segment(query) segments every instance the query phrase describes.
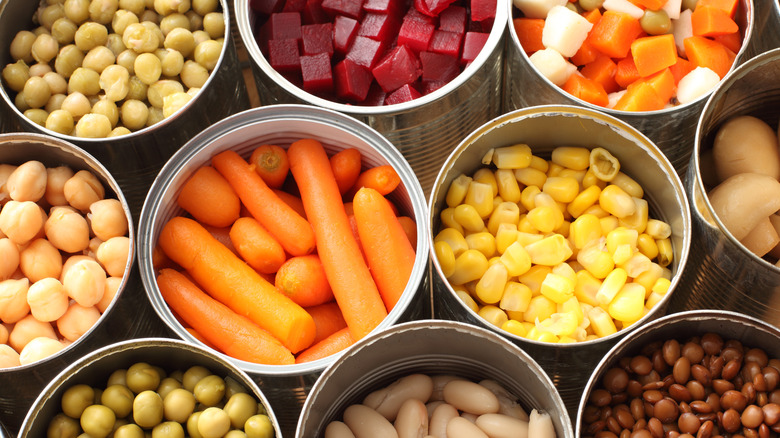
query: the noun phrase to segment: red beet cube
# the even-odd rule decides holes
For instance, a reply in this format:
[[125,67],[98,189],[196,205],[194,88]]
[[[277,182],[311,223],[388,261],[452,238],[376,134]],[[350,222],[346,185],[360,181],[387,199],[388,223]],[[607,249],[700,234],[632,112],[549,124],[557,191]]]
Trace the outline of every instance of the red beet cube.
[[398,30],[398,19],[393,15],[378,13],[367,13],[361,22],[358,29],[358,35],[381,41],[389,41],[393,39]]
[[422,13],[414,7],[410,7],[407,11],[403,17],[404,20],[410,19],[422,21],[430,23],[436,25],[436,18]]
[[299,12],[299,13],[303,11],[306,5],[306,0],[286,0],[282,9],[282,12]]
[[441,30],[435,30],[428,47],[428,51],[438,53],[455,57],[459,56],[462,36],[462,34]]
[[402,45],[396,47],[380,60],[375,67],[371,70],[374,77],[384,91],[390,92],[400,87],[405,84],[409,84],[415,81],[419,77],[422,72],[420,69],[420,61],[410,49]]
[[287,39],[273,40],[268,40],[268,54],[269,62],[274,69],[280,72],[300,70],[300,58],[298,48],[298,41],[295,39]]
[[384,104],[387,94],[374,80],[370,87],[366,97],[363,101],[361,105],[370,106],[381,106]]
[[338,16],[334,18],[333,27],[333,42],[335,51],[342,53],[346,53],[351,45],[357,33],[359,23],[355,19],[343,16]]
[[420,58],[422,69],[422,76],[423,82],[430,81],[438,81],[446,83],[455,78],[460,72],[460,67],[457,57],[431,52],[420,52]]
[[300,57],[300,61],[303,84],[303,89],[311,93],[327,91],[333,89],[333,80],[330,56],[326,53],[320,53],[312,55],[305,55]]
[[333,43],[333,25],[330,23],[323,23],[319,24],[312,24],[301,26],[303,55],[310,55],[320,53],[325,53],[332,55],[334,50]]
[[332,16],[342,15],[357,19],[361,19],[362,7],[362,0],[321,0],[323,10]]
[[439,30],[447,31],[461,34],[465,33],[467,20],[467,12],[464,7],[456,5],[451,5],[439,15]]
[[493,18],[495,17],[497,5],[497,0],[470,0],[471,10],[471,19],[474,21],[478,21],[480,22],[486,19]]
[[415,89],[414,87],[409,84],[406,84],[386,96],[385,100],[385,104],[388,105],[397,104],[413,100],[422,96],[420,92]]
[[249,6],[252,10],[256,12],[264,15],[268,15],[274,12],[277,12],[281,10],[283,5],[283,0],[250,0]]
[[397,44],[407,46],[415,52],[419,52],[427,49],[430,41],[435,30],[435,24],[420,20],[405,18],[402,23],[398,35]]
[[302,18],[302,22],[306,24],[325,23],[331,21],[329,16],[322,8],[320,0],[306,0],[306,3],[302,12],[301,11]]
[[272,40],[291,39],[301,40],[301,17],[299,12],[280,12],[271,14],[266,24],[268,31],[268,38]]
[[439,17],[437,16],[456,0],[414,0],[414,7],[421,12],[426,15],[434,17]]
[[479,32],[467,32],[465,35],[461,60],[461,64],[468,64],[474,60],[484,46],[490,34]]
[[400,15],[404,7],[404,2],[401,0],[364,0],[363,9],[367,12],[383,13],[387,14]]
[[355,102],[362,102],[366,97],[372,82],[373,78],[369,70],[359,65],[348,59],[344,59],[333,67],[333,73],[337,96],[343,99]]
[[384,51],[384,42],[357,35],[355,38],[346,55],[346,59],[350,59],[357,64],[369,69],[373,68]]
[[422,81],[422,89],[421,91],[423,95],[429,94],[443,87],[447,83],[440,81]]

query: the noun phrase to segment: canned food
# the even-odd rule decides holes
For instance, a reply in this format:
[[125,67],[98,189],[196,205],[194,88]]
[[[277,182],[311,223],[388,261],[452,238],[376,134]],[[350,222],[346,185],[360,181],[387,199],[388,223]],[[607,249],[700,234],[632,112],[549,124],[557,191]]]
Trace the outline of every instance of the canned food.
[[[480,314],[488,306],[492,313],[503,314],[506,321],[511,312],[503,310],[500,303],[475,309],[462,299],[443,271],[443,265],[436,253],[432,253],[434,314],[444,318],[468,322],[500,333],[531,354],[554,381],[572,414],[582,387],[581,374],[590,371],[606,350],[626,333],[663,313],[685,267],[690,243],[690,215],[682,185],[669,161],[648,139],[629,125],[605,114],[584,108],[565,106],[539,106],[511,112],[484,125],[462,141],[447,159],[437,180],[429,203],[431,239],[441,230],[445,221],[441,213],[447,206],[448,190],[459,175],[474,175],[476,169],[482,167],[484,157],[504,146],[527,145],[534,156],[547,159],[557,146],[580,147],[587,149],[602,147],[614,156],[620,164],[620,170],[637,182],[643,188],[649,207],[649,216],[670,224],[673,255],[669,273],[669,289],[652,308],[645,307],[640,319],[616,331],[599,336],[586,336],[578,342],[557,343],[558,336],[523,337],[518,330],[497,327],[495,318],[488,319]],[[514,275],[512,281],[526,285],[533,296],[541,295],[541,285]],[[530,322],[534,332],[544,331],[545,325],[531,318]],[[531,311],[530,307],[512,314],[525,320],[525,312]],[[581,270],[577,263],[559,263],[568,266],[575,275],[574,269]],[[530,247],[529,242],[520,242],[521,233],[517,233],[520,247]],[[567,248],[569,236],[560,240]],[[602,308],[597,297],[593,308]],[[561,270],[559,275],[568,278]]]
[[[200,343],[174,315],[161,294],[156,279],[154,252],[158,245],[162,229],[171,217],[186,215],[176,201],[183,185],[198,168],[209,163],[214,155],[226,150],[236,151],[239,155],[248,157],[254,149],[263,144],[272,144],[286,148],[292,143],[305,138],[318,139],[329,155],[347,148],[356,148],[362,156],[364,167],[391,165],[400,177],[400,184],[388,197],[398,206],[399,214],[414,219],[419,237],[416,241],[414,266],[409,280],[399,300],[375,330],[383,330],[400,321],[425,317],[430,314],[430,296],[427,282],[428,242],[422,237],[427,227],[424,218],[425,204],[421,188],[408,164],[387,140],[369,127],[335,111],[303,105],[272,105],[245,111],[212,126],[188,142],[165,166],[156,180],[145,204],[139,226],[139,235],[144,236],[139,243],[139,255],[141,275],[149,297],[157,313],[177,335],[193,343]],[[230,359],[260,382],[261,386],[277,409],[282,425],[293,425],[305,397],[322,369],[338,357],[339,353],[311,362],[286,365],[265,365],[244,360]]]
[[776,0],[771,2],[755,2],[755,11],[756,33],[757,37],[752,40],[752,50],[747,59],[767,51],[780,47],[780,3]]

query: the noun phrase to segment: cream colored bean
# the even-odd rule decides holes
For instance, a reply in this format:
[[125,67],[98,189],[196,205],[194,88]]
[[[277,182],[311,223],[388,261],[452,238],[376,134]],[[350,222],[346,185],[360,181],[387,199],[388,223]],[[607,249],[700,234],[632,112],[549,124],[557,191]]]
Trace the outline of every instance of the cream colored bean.
[[5,368],[9,368],[19,366],[21,365],[20,360],[19,353],[14,350],[13,348],[6,344],[0,344],[0,369]]
[[40,161],[34,160],[30,160],[18,166],[7,178],[6,185],[11,199],[19,202],[28,201],[36,202],[42,198],[45,192],[47,176],[46,168]]
[[99,302],[95,305],[101,313],[104,313],[114,300],[119,291],[122,282],[122,278],[116,277],[107,277],[106,280],[104,293]]
[[10,279],[0,282],[0,321],[11,324],[20,320],[26,316],[31,311],[27,302],[26,297],[29,286],[29,280],[25,278],[20,279]]
[[92,261],[96,261],[93,257],[86,255],[81,254],[73,255],[66,258],[63,264],[62,272],[60,278],[61,283],[64,281],[64,277],[68,270],[79,261],[85,260]]
[[12,241],[18,245],[24,245],[36,236],[41,231],[44,221],[45,214],[42,210],[35,202],[29,201],[20,202],[16,201],[8,201],[0,211],[0,230]]
[[42,76],[49,86],[52,95],[61,94],[65,94],[67,91],[67,81],[58,73],[51,71],[46,73]]
[[96,202],[90,205],[90,211],[87,215],[92,231],[97,237],[105,241],[113,237],[122,236],[128,234],[128,222],[126,213],[118,199],[108,198]]
[[500,414],[486,414],[478,416],[476,423],[478,427],[492,438],[528,438],[528,422],[504,415]]
[[528,436],[536,438],[556,438],[556,432],[551,418],[549,414],[545,412],[533,409],[530,414],[528,426]]
[[722,125],[716,134],[713,144],[713,153],[717,176],[721,182],[731,176],[741,173],[757,173],[767,175],[780,180],[780,154],[777,136],[771,127],[764,121],[756,117],[745,115],[732,118]]
[[65,182],[75,174],[69,166],[61,166],[47,168],[47,182],[44,197],[47,202],[48,203],[53,206],[61,206],[67,204],[63,189]]
[[494,413],[498,412],[500,406],[497,397],[489,390],[483,386],[473,382],[464,380],[455,380],[448,383],[444,388],[443,392],[445,401],[455,407],[459,410],[477,415],[488,413]]
[[721,183],[708,193],[710,204],[723,225],[737,240],[741,240],[762,220],[780,209],[780,181],[766,175],[751,173],[742,173],[730,177]]
[[21,366],[33,363],[51,356],[61,351],[65,348],[65,344],[58,340],[45,337],[40,337],[31,340],[20,353],[19,358]]
[[422,401],[415,399],[408,399],[401,405],[394,424],[396,430],[399,438],[418,438],[427,435],[429,422],[427,410],[425,405]]
[[90,113],[91,114],[86,114],[79,119],[74,129],[73,135],[84,138],[106,138],[113,128],[112,124],[108,117],[102,114]]
[[93,306],[86,307],[82,306],[77,303],[72,303],[62,317],[59,318],[56,323],[58,331],[64,338],[72,342],[75,342],[95,325],[101,315],[97,308]]
[[364,404],[374,409],[390,421],[394,421],[402,403],[408,399],[413,398],[425,402],[429,399],[433,390],[433,384],[432,380],[428,375],[422,374],[411,374],[400,378],[388,386],[385,396],[377,403],[369,398],[370,402],[364,400]]
[[0,280],[4,280],[9,278],[12,276],[19,266],[20,256],[20,252],[18,246],[8,238],[6,237],[0,239]]
[[439,438],[448,438],[447,431],[447,425],[451,419],[459,416],[458,410],[450,404],[444,403],[435,408],[429,421],[429,434]]
[[164,104],[164,99],[165,97],[175,93],[184,91],[183,85],[177,81],[166,79],[157,81],[150,85],[147,90],[147,99],[152,106],[163,109]]
[[115,102],[106,98],[102,98],[93,105],[92,112],[95,114],[100,114],[106,117],[109,121],[110,125],[112,129],[115,127],[119,120],[119,110]]
[[95,260],[80,260],[68,269],[63,272],[63,285],[67,294],[79,304],[85,307],[93,306],[99,302],[105,290],[106,274],[102,267]]
[[757,256],[762,257],[768,253],[780,243],[780,237],[769,216],[760,220],[758,224],[743,238],[740,241],[746,248]]
[[84,213],[88,211],[91,204],[105,198],[105,190],[102,184],[95,175],[86,170],[82,170],[75,173],[74,176],[67,180],[63,187],[63,191],[69,204],[78,210]]
[[164,118],[170,117],[177,112],[182,108],[189,103],[192,98],[188,93],[184,92],[177,92],[164,97],[163,101],[163,105],[162,112]]
[[517,402],[515,397],[504,387],[494,380],[490,379],[486,379],[479,382],[479,384],[487,388],[495,394],[499,402],[499,409],[498,413],[522,420],[527,421],[529,418],[528,414],[522,406]]
[[486,434],[473,423],[467,419],[462,417],[455,417],[448,422],[447,429],[447,438],[489,438],[487,434]]
[[9,176],[13,173],[17,166],[9,164],[2,163],[0,166],[0,204],[1,204],[10,199],[7,187],[7,181]]
[[97,260],[104,268],[108,275],[116,277],[122,277],[127,267],[127,263],[130,256],[130,239],[124,235],[111,238],[100,244],[97,250],[96,255]]
[[343,415],[343,421],[350,429],[354,434],[356,438],[398,438],[398,434],[390,421],[384,416],[375,410],[367,406],[360,404],[353,404],[346,408]]
[[37,320],[33,315],[27,315],[15,324],[9,335],[8,343],[17,351],[21,352],[24,347],[33,339],[39,337],[46,337],[52,339],[58,339],[53,327],[50,323]]
[[51,208],[48,218],[44,225],[46,236],[54,247],[67,253],[76,253],[84,250],[89,246],[90,237],[89,226],[85,217],[73,208],[68,206],[59,206]]
[[88,98],[82,92],[75,92],[67,95],[63,100],[61,105],[61,109],[68,111],[71,115],[74,121],[76,121],[91,111],[91,104]]
[[62,316],[68,308],[69,302],[69,298],[61,282],[56,278],[44,278],[30,285],[27,295],[27,301],[32,315],[39,321],[51,322],[56,320]]
[[457,379],[463,379],[457,376],[451,375],[435,375],[431,377],[433,385],[432,393],[429,401],[433,401],[437,400],[442,401],[443,399],[443,389],[446,384],[451,381]]
[[[340,421],[332,421],[326,426],[324,434],[324,438],[355,438],[355,436],[350,429],[346,424]],[[1,362],[0,366],[2,366]]]
[[62,268],[62,257],[56,247],[46,239],[40,238],[34,240],[21,251],[20,256],[20,262],[19,266],[23,274],[33,283],[48,277],[59,278]]

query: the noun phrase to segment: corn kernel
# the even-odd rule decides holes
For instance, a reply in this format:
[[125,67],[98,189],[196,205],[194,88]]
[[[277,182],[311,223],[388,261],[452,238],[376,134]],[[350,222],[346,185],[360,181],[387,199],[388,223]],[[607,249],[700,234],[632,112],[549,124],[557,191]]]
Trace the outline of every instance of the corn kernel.
[[619,244],[612,255],[613,260],[615,264],[622,267],[633,255],[633,250],[629,244]]
[[610,215],[606,215],[608,216],[598,218],[602,229],[602,234],[606,236],[609,232],[619,227],[619,220],[615,217]]
[[645,302],[645,308],[648,309],[652,309],[656,306],[663,300],[664,296],[664,295],[655,292],[651,292],[647,298]]
[[573,252],[566,238],[558,234],[553,234],[537,242],[529,244],[525,248],[530,257],[532,263],[549,266],[554,266],[567,260],[573,253]]
[[520,322],[525,326],[527,323],[523,321],[523,312],[517,311],[513,311],[504,309],[510,319],[513,319]]
[[639,198],[633,198],[636,208],[633,213],[625,217],[619,218],[619,224],[624,227],[633,229],[640,233],[644,232],[647,225],[649,210],[648,203],[646,200]]
[[632,283],[628,283],[623,286],[610,303],[607,310],[610,316],[616,320],[633,322],[641,318],[643,314],[644,305],[645,291],[642,286]]
[[637,243],[637,249],[643,254],[652,260],[656,258],[658,254],[658,248],[654,239],[649,234],[643,233],[638,236]]
[[630,177],[620,171],[615,176],[611,182],[611,183],[620,187],[628,194],[633,197],[638,198],[643,198],[644,192],[642,186]]
[[495,306],[491,305],[485,305],[478,310],[478,315],[484,319],[489,323],[499,328],[508,321],[508,317],[504,311]]
[[455,265],[455,256],[450,245],[444,240],[434,243],[434,251],[442,273],[447,279],[454,273]]
[[575,178],[560,176],[553,177],[548,177],[542,187],[542,192],[550,195],[554,199],[559,202],[568,203],[574,200],[580,192],[579,187],[579,183]]
[[514,175],[518,182],[523,184],[528,187],[536,187],[540,190],[547,178],[547,174],[537,169],[528,167],[514,170]]
[[575,283],[563,276],[551,272],[551,273],[546,276],[541,285],[540,293],[552,301],[559,304],[566,301],[574,296],[574,289]]
[[671,270],[667,267],[662,267],[663,272],[662,273],[662,277],[670,280],[671,282]]
[[563,169],[564,171],[564,167],[560,165],[553,162],[550,162],[546,175],[548,178],[551,177],[558,176]]
[[517,144],[515,145],[496,148],[493,155],[493,163],[500,169],[517,169],[526,168],[530,165],[532,153],[530,147],[525,144]]
[[561,336],[558,341],[559,344],[566,344],[579,342],[579,340],[575,338],[568,336]]
[[590,326],[597,337],[605,337],[613,334],[617,332],[617,329],[611,316],[605,310],[597,306],[590,309],[588,313],[588,317],[590,321]]
[[536,327],[532,328],[534,329],[528,331],[527,338],[528,339],[539,342],[550,343],[558,343],[559,340],[557,336],[550,332],[541,330]]
[[544,192],[539,192],[534,197],[534,207],[547,206],[554,207],[558,208],[558,204],[553,197],[549,194]]
[[563,223],[564,219],[563,215],[559,209],[555,206],[546,206],[542,205],[534,208],[527,213],[527,218],[530,223],[535,229],[544,234],[552,232]]
[[557,304],[543,295],[533,296],[530,302],[528,308],[524,313],[524,317],[525,321],[532,322],[544,320],[557,311]]
[[521,214],[520,219],[518,223],[518,231],[520,232],[532,234],[537,234],[538,231],[533,225],[527,216],[527,214]]
[[649,235],[655,239],[662,239],[669,238],[672,232],[671,227],[668,223],[657,219],[648,219],[646,231]]
[[503,254],[508,247],[517,240],[518,236],[517,224],[503,223],[499,225],[495,235],[496,249],[499,254]]
[[464,251],[468,249],[468,245],[462,233],[452,228],[443,228],[434,238],[434,244],[440,241],[443,241],[447,243],[451,249],[455,257],[459,256]]
[[584,147],[564,146],[554,148],[551,155],[551,161],[559,165],[570,169],[579,170],[584,170],[588,168],[590,164],[590,150]]
[[473,178],[464,174],[460,174],[451,182],[447,193],[445,199],[446,204],[450,207],[455,207],[458,205],[462,204],[465,198],[468,187]]
[[538,233],[534,230],[534,232],[524,232],[518,231],[517,236],[517,241],[524,247],[534,242],[537,242],[541,240],[546,236]]
[[640,274],[634,278],[633,282],[641,285],[645,288],[646,292],[646,297],[651,292],[652,288],[658,279],[662,278],[663,270],[657,263],[651,263],[650,268]]
[[455,267],[453,275],[448,278],[449,282],[454,285],[464,284],[482,277],[489,265],[488,261],[484,254],[479,251],[472,249],[468,249],[458,256],[455,261]]
[[576,218],[583,214],[584,210],[595,204],[598,200],[601,189],[597,186],[594,185],[586,188],[577,195],[567,206],[567,210],[572,217]]
[[578,249],[582,249],[584,247],[590,242],[599,238],[602,237],[602,232],[599,218],[590,214],[583,214],[573,221],[570,228],[570,240],[573,246]]
[[604,181],[612,181],[618,173],[620,169],[620,161],[604,148],[596,147],[590,151],[589,160],[589,164],[590,168],[598,178]]
[[619,227],[606,234],[606,244],[607,250],[613,255],[620,245],[628,245],[632,254],[636,249],[638,234],[636,230],[623,227]]
[[527,285],[514,281],[508,281],[505,287],[499,303],[500,308],[507,311],[520,312],[525,312],[529,304],[532,297],[532,292]]
[[475,181],[472,181],[469,185],[464,202],[464,204],[473,206],[479,215],[480,218],[485,219],[489,216],[493,209],[493,205],[494,193],[492,187],[488,184]]
[[[493,205],[493,210],[504,201],[500,196],[495,196],[493,199],[492,203]],[[492,213],[491,214],[492,216]]]
[[654,264],[649,258],[643,254],[637,252],[628,259],[623,263],[619,266],[624,269],[629,277],[634,278],[651,269]]
[[527,331],[524,325],[519,321],[512,319],[510,319],[502,325],[501,329],[509,333],[519,337],[524,337],[527,335]]
[[518,277],[518,281],[529,287],[533,294],[535,296],[540,294],[541,286],[544,279],[552,270],[550,266],[536,265],[530,268],[526,273]]
[[666,278],[662,277],[657,279],[655,283],[652,287],[652,292],[664,295],[667,293],[671,285],[671,281]]
[[482,157],[481,162],[483,165],[488,166],[492,164],[493,155],[495,151],[495,148],[490,148]]
[[520,211],[518,206],[516,203],[504,201],[498,204],[494,209],[487,222],[487,228],[489,232],[496,234],[500,224],[512,224],[516,226],[519,222],[520,218]]
[[474,233],[468,234],[465,239],[469,249],[475,249],[483,253],[488,258],[493,257],[496,253],[496,243],[494,235],[486,231]]
[[582,309],[578,300],[576,297],[573,297],[558,306],[558,313],[564,313],[569,312],[573,313],[576,317],[578,327],[584,320],[584,315]]
[[441,221],[444,228],[452,228],[458,231],[459,233],[464,234],[465,232],[462,226],[457,221],[454,216],[455,211],[455,207],[447,207],[441,211],[440,216]]
[[636,204],[633,198],[629,195],[621,188],[613,183],[605,187],[601,192],[599,196],[599,206],[609,213],[619,218],[625,217],[633,214],[636,210]]
[[514,242],[508,247],[500,257],[501,262],[507,267],[508,272],[511,277],[522,275],[530,269],[532,264],[532,260],[531,257],[525,248],[518,242]]
[[604,237],[590,242],[580,249],[577,255],[577,261],[596,278],[601,279],[605,278],[614,268],[614,261],[610,253],[607,251],[605,241],[607,240]]
[[521,188],[512,170],[504,169],[497,169],[495,172],[495,178],[497,185],[498,194],[506,201],[516,203],[520,202]]
[[504,292],[508,277],[508,273],[506,267],[501,263],[496,263],[489,266],[484,275],[481,277],[476,286],[476,294],[478,299],[487,304],[494,304],[499,302]]
[[674,259],[674,255],[670,238],[665,239],[659,239],[655,241],[657,245],[659,253],[657,258],[659,266],[666,267],[671,264]]
[[549,162],[545,159],[536,155],[532,155],[531,160],[529,167],[539,170],[544,173],[546,173],[549,167]]
[[596,295],[597,302],[601,305],[605,305],[611,302],[612,300],[626,283],[628,277],[625,270],[621,268],[614,268],[604,279]]
[[536,207],[535,198],[537,194],[541,193],[541,189],[539,187],[531,185],[524,188],[521,192],[521,197],[520,204],[526,211],[530,211],[532,209]]
[[557,336],[568,336],[573,335],[578,326],[577,316],[572,312],[556,312],[546,319],[536,323],[536,327],[541,331],[549,332]]
[[577,170],[565,168],[556,176],[561,177],[574,178],[578,183],[578,187],[582,187],[582,182],[587,171],[585,170]]
[[553,232],[561,235],[565,238],[569,238],[570,232],[571,222],[568,222],[570,221],[564,219],[561,223],[559,227],[556,228]]
[[557,265],[553,267],[551,271],[552,273],[563,277],[567,279],[572,282],[573,286],[576,282],[576,274],[575,270],[571,267],[569,263],[565,262]]
[[592,186],[596,186],[602,189],[609,183],[603,180],[599,179],[596,173],[592,169],[588,169],[583,177],[582,184],[583,188],[588,188]]
[[472,177],[473,182],[477,182],[489,185],[492,190],[492,197],[498,196],[498,185],[495,174],[490,168],[486,167],[482,167],[475,171]]
[[602,283],[599,279],[595,278],[590,272],[586,270],[576,272],[576,282],[574,290],[574,295],[580,303],[585,303],[594,306],[598,305],[596,295]]
[[455,290],[456,294],[463,304],[475,313],[479,311],[479,306],[477,303],[467,291],[463,290]]
[[500,263],[500,257],[499,255],[495,255],[495,256],[489,258],[488,261],[488,267],[489,267],[497,263]]
[[478,232],[485,229],[485,224],[477,209],[472,204],[462,204],[455,207],[453,218],[468,232]]

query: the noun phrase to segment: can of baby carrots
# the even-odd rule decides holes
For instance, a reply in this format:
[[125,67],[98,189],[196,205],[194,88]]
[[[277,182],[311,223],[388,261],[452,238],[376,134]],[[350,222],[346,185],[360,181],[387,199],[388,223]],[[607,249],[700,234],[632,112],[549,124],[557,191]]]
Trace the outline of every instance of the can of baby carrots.
[[[680,277],[686,270],[689,247],[691,243],[689,207],[683,186],[672,165],[665,156],[648,138],[626,123],[606,114],[583,107],[548,105],[517,110],[499,117],[484,125],[462,140],[446,160],[429,200],[432,279],[435,316],[466,322],[491,330],[507,338],[534,357],[555,383],[571,414],[574,418],[584,382],[581,376],[588,375],[607,350],[627,333],[664,313],[669,300],[678,292]],[[498,148],[515,145],[519,148],[529,147],[533,156],[550,161],[553,149],[560,146],[606,149],[618,160],[620,171],[642,186],[649,208],[649,217],[665,221],[671,228],[670,242],[673,252],[668,268],[669,288],[652,308],[643,307],[641,318],[614,331],[595,336],[585,336],[577,342],[557,342],[564,338],[541,336],[546,323],[542,323],[538,306],[532,313],[530,301],[524,308],[500,299],[491,299],[495,304],[482,303],[476,291],[478,279],[457,285],[451,271],[445,271],[446,253],[439,258],[436,242],[447,239],[448,228],[457,227],[445,209],[452,213],[456,190],[450,193],[453,182],[466,176],[475,181],[486,181],[476,175],[478,169],[495,169],[484,164]],[[587,262],[581,260],[573,249],[569,261],[527,269],[528,277],[515,274],[507,276],[503,296],[511,283],[527,292],[527,298],[549,307],[545,319],[557,311],[558,304],[542,296],[540,283],[550,272],[563,272],[560,265],[568,265],[575,276]],[[576,248],[571,242],[574,218],[564,219],[566,226],[556,231],[564,248]],[[533,234],[517,222],[516,243],[524,248],[531,248]],[[577,308],[589,315],[588,303],[598,308],[608,306],[577,291]],[[499,251],[497,232],[491,254],[482,256],[489,260],[500,258],[510,250]],[[502,321],[513,320],[507,327],[522,325],[526,333],[505,328]],[[586,334],[591,323],[577,317]],[[516,212],[525,211],[525,203],[518,201]],[[546,174],[538,169],[537,175],[547,181]],[[599,287],[606,279],[592,283]],[[467,253],[462,246],[458,254]],[[533,328],[537,337],[530,337]],[[598,313],[594,313],[594,328]]]
[[[601,111],[625,121],[650,138],[669,159],[682,179],[685,174],[693,147],[696,121],[711,91],[690,98],[681,104],[675,96],[662,107],[652,110],[629,111],[614,108],[629,79],[618,80],[617,73],[612,73],[604,88],[610,98],[601,105],[596,105],[564,90],[565,81],[556,79],[564,71],[583,70],[586,62],[590,60],[594,68],[579,77],[596,78],[596,64],[605,66],[602,72],[615,71],[625,63],[625,71],[636,70],[631,52],[626,50],[606,56],[602,54],[596,63],[597,52],[590,48],[587,56],[579,52],[573,56],[565,58],[558,57],[557,62],[546,67],[560,73],[552,76],[543,74],[531,60],[532,50],[544,49],[540,40],[534,49],[523,48],[518,35],[524,27],[518,20],[544,18],[544,14],[537,16],[526,16],[510,2],[506,58],[504,108],[508,111],[535,105],[555,104],[578,105]],[[732,19],[739,27],[739,38],[724,51],[734,58],[730,68],[721,68],[717,74],[721,77],[760,50],[761,40],[773,37],[757,33],[756,21],[758,17],[755,2],[751,0],[739,0]],[[690,23],[690,10],[678,11],[671,14],[662,11],[667,18],[679,16],[670,22],[684,30]],[[591,11],[589,17],[594,20],[605,13],[603,9]],[[637,21],[643,16],[641,9],[637,8],[631,20]]]
[[[171,218],[178,216],[188,216],[176,201],[184,185],[197,170],[211,162],[212,157],[225,151],[232,151],[247,159],[259,145],[271,144],[286,148],[300,139],[316,139],[321,143],[328,154],[332,155],[344,149],[353,148],[360,152],[364,169],[385,165],[393,167],[400,181],[396,188],[386,196],[392,201],[400,216],[404,216],[411,220],[418,237],[414,239],[414,262],[408,282],[397,302],[373,331],[382,331],[401,321],[431,317],[431,307],[428,280],[428,248],[425,198],[420,185],[406,160],[387,140],[374,130],[352,118],[332,110],[302,105],[271,105],[248,110],[230,117],[210,127],[191,140],[167,162],[152,186],[144,206],[139,225],[139,264],[143,283],[154,308],[160,317],[177,335],[190,342],[202,344],[201,340],[188,330],[163,298],[157,283],[158,263],[157,251],[162,229]],[[293,431],[302,405],[322,370],[342,353],[337,353],[311,362],[282,365],[266,365],[238,359],[219,353],[232,361],[255,378],[274,406],[286,435]],[[265,277],[272,285],[275,281],[273,274]]]
[[[739,117],[752,117],[756,128],[762,128],[770,133],[776,133],[780,114],[780,49],[775,49],[755,57],[741,66],[722,82],[706,102],[697,126],[695,145],[686,180],[686,189],[691,207],[693,239],[700,243],[691,250],[689,263],[697,268],[685,273],[680,281],[684,286],[669,304],[676,311],[688,309],[711,308],[738,311],[764,320],[780,327],[780,293],[780,274],[775,251],[759,251],[742,236],[738,240],[718,215],[709,194],[725,180],[718,173],[713,151],[717,137],[726,123]],[[733,143],[734,154],[748,144]],[[765,201],[758,199],[759,205],[769,205]],[[747,219],[750,209],[745,209],[743,213]],[[767,242],[774,242],[776,238],[770,237]]]

